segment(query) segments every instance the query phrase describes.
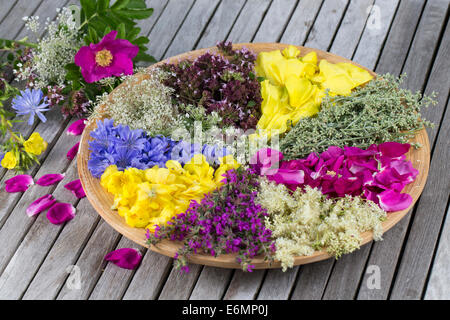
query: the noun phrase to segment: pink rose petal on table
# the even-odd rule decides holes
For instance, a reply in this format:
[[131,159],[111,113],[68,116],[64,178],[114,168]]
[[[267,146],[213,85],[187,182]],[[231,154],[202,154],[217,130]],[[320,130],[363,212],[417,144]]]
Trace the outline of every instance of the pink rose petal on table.
[[67,159],[72,160],[73,160],[76,155],[78,151],[80,142],[76,143],[67,153]]
[[65,188],[70,191],[78,198],[84,198],[86,195],[83,188],[82,187],[80,179],[77,179],[66,184],[64,187]]
[[49,208],[53,205],[56,201],[50,193],[39,198],[34,201],[27,207],[26,212],[29,217],[36,215]]
[[72,204],[68,203],[56,203],[48,210],[47,215],[47,217],[50,222],[57,225],[68,221],[74,218],[76,210],[74,206]]
[[10,193],[21,192],[23,192],[27,190],[29,186],[33,185],[34,183],[33,178],[29,175],[23,174],[21,175],[17,175],[5,181],[5,190]]
[[400,193],[393,190],[387,190],[382,192],[377,195],[379,202],[380,207],[387,212],[398,211],[408,208],[412,202],[412,198],[409,194],[405,193]]
[[59,182],[64,179],[65,174],[46,174],[39,178],[36,182],[37,185],[43,186],[47,186],[52,185]]
[[133,270],[138,266],[142,259],[142,254],[138,250],[130,248],[122,248],[113,251],[107,254],[104,259],[107,261],[109,261],[122,268]]
[[72,135],[77,136],[81,134],[86,126],[87,120],[88,119],[79,119],[71,124],[67,130],[68,131],[66,131],[68,135]]

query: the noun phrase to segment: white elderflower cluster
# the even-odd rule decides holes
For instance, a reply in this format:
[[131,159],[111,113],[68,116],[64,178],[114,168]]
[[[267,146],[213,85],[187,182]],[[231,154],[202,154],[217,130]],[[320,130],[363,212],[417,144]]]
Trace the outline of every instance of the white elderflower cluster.
[[361,233],[369,230],[373,231],[375,241],[380,239],[383,232],[381,222],[386,219],[386,212],[373,202],[357,197],[346,196],[345,198],[329,199],[318,190],[308,187],[303,190],[297,188],[295,192],[290,192],[286,186],[269,182],[266,178],[262,178],[258,195],[257,202],[268,211],[269,215],[266,219],[266,227],[270,229],[275,240],[276,249],[275,258],[281,262],[284,271],[293,266],[295,256],[307,256],[313,254],[315,250],[324,250],[338,258],[343,254],[349,253],[359,248],[362,240]]
[[[24,80],[30,77],[35,78],[34,87],[42,88],[50,83],[60,86],[64,84],[66,72],[64,66],[73,61],[75,55],[82,44],[81,37],[73,16],[71,12],[67,7],[57,11],[59,12],[55,21],[46,20],[45,27],[46,35],[37,41],[38,47],[33,50],[33,57],[31,63],[19,73],[19,80]],[[35,16],[33,17],[23,17],[26,22],[26,27],[37,34],[39,27],[39,17]]]
[[151,135],[167,135],[180,126],[180,119],[176,108],[172,104],[171,95],[174,90],[162,84],[165,73],[158,68],[147,70],[133,76],[124,77],[124,82],[109,95],[102,98],[97,104],[96,109],[103,108],[95,113],[103,112],[116,122],[129,126],[133,129],[141,129],[145,130]]

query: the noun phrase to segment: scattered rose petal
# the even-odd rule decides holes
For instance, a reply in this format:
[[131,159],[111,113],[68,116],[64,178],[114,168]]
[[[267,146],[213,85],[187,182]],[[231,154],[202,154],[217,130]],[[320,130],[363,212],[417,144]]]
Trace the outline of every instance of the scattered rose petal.
[[65,188],[70,191],[78,198],[84,198],[86,195],[83,188],[82,187],[80,179],[77,179],[66,184],[64,187]]
[[77,153],[79,148],[79,144],[80,144],[79,142],[75,144],[67,153],[67,159],[72,160],[73,160]]
[[23,192],[27,190],[29,186],[33,185],[34,183],[33,178],[29,175],[23,174],[21,175],[17,175],[5,181],[5,190],[10,193],[21,192]]
[[56,203],[48,210],[47,215],[47,217],[50,222],[57,225],[68,221],[74,218],[76,210],[75,208],[72,204],[68,203]]
[[378,144],[378,149],[384,157],[385,156],[392,158],[396,158],[399,157],[408,152],[410,148],[410,144],[405,143],[405,144],[400,143],[396,142],[386,142],[379,145]]
[[86,126],[87,120],[88,119],[79,119],[71,124],[67,130],[67,134],[76,136],[81,134]]
[[56,201],[51,194],[47,194],[37,199],[30,204],[26,210],[27,215],[31,217],[32,216],[36,215],[49,208],[53,205]]
[[43,186],[47,186],[55,184],[64,179],[64,174],[46,174],[39,178],[36,182],[37,185]]
[[387,212],[398,211],[403,210],[409,207],[412,202],[412,197],[408,194],[404,193],[400,193],[393,190],[387,190],[382,192],[377,195],[379,202],[380,207]]
[[133,270],[138,266],[141,261],[142,257],[141,253],[138,250],[130,248],[122,248],[111,252],[106,255],[104,259],[107,261],[109,261],[122,268]]

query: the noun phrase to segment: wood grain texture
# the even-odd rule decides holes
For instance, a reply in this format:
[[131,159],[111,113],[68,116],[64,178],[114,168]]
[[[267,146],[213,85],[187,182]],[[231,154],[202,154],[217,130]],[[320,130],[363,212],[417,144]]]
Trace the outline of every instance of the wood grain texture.
[[265,275],[267,271],[265,270],[256,270],[250,273],[239,270],[235,270],[232,280],[224,296],[224,300],[252,300],[256,298],[260,287],[263,281]]
[[289,269],[284,272],[280,269],[272,270],[268,270],[265,278],[257,297],[258,300],[287,300],[294,285],[297,278],[299,267],[295,267]]
[[199,48],[211,47],[215,45],[218,41],[225,40],[228,34],[236,20],[245,3],[245,0],[222,0],[219,5],[213,17],[210,22],[207,26],[201,38],[196,47]]
[[[87,161],[89,157],[88,142],[90,132],[95,128],[96,124],[92,121],[84,130],[81,140],[80,153],[78,157],[78,165],[80,178],[89,200],[103,218],[118,231],[140,245],[147,246],[145,242],[145,229],[132,228],[126,225],[120,216],[110,209],[112,202],[112,195],[107,193],[99,184],[99,180],[92,177],[87,167]],[[407,156],[420,173],[415,182],[406,187],[405,192],[410,193],[415,202],[423,189],[428,171],[428,158],[429,150],[428,139],[425,130],[421,130],[416,137],[415,141],[420,142],[424,147],[418,150],[411,150]],[[235,262],[235,255],[223,255],[215,258],[205,254],[192,255],[190,259],[191,263],[198,263],[217,267],[240,268],[239,264]],[[167,240],[165,240],[156,246],[151,246],[150,249],[172,257],[179,246],[175,243]],[[244,44],[236,45],[236,47],[247,46],[256,52],[267,51],[277,49],[283,49],[287,45],[279,44],[261,43],[259,44]],[[297,257],[295,260],[295,265],[313,262],[328,258],[330,256],[324,252],[317,252],[312,255],[305,257]],[[406,214],[408,210],[389,214],[387,220],[383,222],[383,229],[388,230]],[[350,62],[352,61],[316,49],[319,59],[326,59],[331,62]],[[271,265],[267,264],[261,256],[252,261],[256,268],[276,268],[280,266],[280,262],[275,262]],[[190,52],[174,57],[173,61],[196,57],[208,49],[203,49]],[[372,240],[371,232],[366,232],[362,234],[363,244]],[[303,47],[299,47],[303,55],[307,53],[313,49]],[[207,50],[214,50],[212,47]]]
[[187,273],[180,270],[172,269],[170,273],[158,299],[161,300],[187,300],[191,294],[194,287],[201,271],[203,267],[197,264],[188,264],[189,272]]
[[228,283],[233,272],[233,270],[229,269],[218,268],[205,266],[202,271],[199,277],[192,293],[189,299],[192,300],[217,300],[221,299],[224,294],[225,290],[227,289]]
[[448,271],[448,267],[450,263],[450,208],[447,212],[442,233],[439,240],[439,244],[434,262],[430,273],[430,277],[428,282],[424,299],[429,300],[450,300],[450,274]]
[[291,300],[320,300],[322,297],[326,287],[329,276],[334,266],[335,260],[329,259],[326,260],[298,267],[299,269],[298,279],[292,292]]

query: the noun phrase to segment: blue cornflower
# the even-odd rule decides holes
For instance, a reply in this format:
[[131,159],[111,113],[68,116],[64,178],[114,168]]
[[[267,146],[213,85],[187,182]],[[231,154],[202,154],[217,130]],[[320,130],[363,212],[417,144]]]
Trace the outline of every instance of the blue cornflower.
[[131,130],[129,126],[119,125],[117,128],[117,133],[118,137],[115,139],[116,143],[116,148],[125,148],[135,150],[142,150],[147,140],[143,135],[143,131],[139,129]]
[[219,148],[218,146],[212,146],[205,144],[202,149],[202,153],[206,158],[207,162],[211,164],[215,164],[219,165],[220,164],[219,159],[220,158],[225,156],[231,153],[226,147]]
[[[17,115],[29,115],[28,125],[33,125],[35,116],[36,114],[42,122],[46,122],[46,117],[41,113],[49,110],[49,108],[45,108],[49,105],[47,102],[47,97],[43,98],[43,94],[42,90],[38,89],[27,89],[24,91],[20,91],[20,95],[17,95],[12,101],[12,108],[16,111]],[[40,102],[43,100],[43,103]]]
[[90,133],[90,136],[95,139],[89,142],[90,150],[95,153],[100,154],[104,153],[113,143],[113,139],[116,135],[116,128],[114,127],[113,120],[109,119],[104,119],[103,121],[99,120],[97,122],[97,128]]
[[114,159],[114,163],[117,167],[119,170],[123,170],[129,167],[132,167],[133,160],[136,161],[136,160],[139,156],[139,154],[138,150],[136,150],[120,147],[122,148],[116,148],[116,153],[112,154],[112,155]]

